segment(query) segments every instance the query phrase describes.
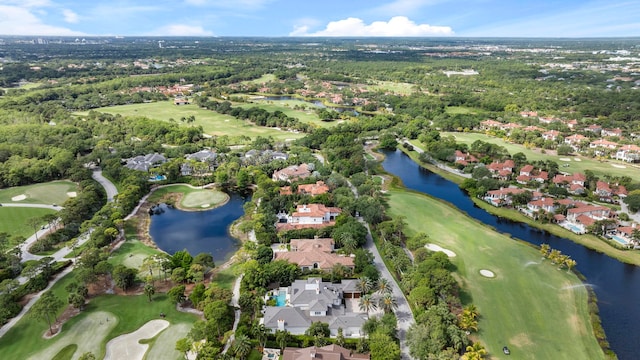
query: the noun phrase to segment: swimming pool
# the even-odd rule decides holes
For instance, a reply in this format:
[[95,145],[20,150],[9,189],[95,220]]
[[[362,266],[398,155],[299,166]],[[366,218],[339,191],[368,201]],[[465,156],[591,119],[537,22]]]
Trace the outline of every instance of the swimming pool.
[[282,307],[286,305],[286,292],[284,291],[279,291],[277,296],[275,296],[276,302],[276,306],[278,307]]
[[573,232],[579,234],[584,232],[583,229],[573,224],[569,223],[568,223],[564,226]]
[[628,245],[628,242],[624,239],[623,238],[616,235],[611,235],[610,238],[623,245]]

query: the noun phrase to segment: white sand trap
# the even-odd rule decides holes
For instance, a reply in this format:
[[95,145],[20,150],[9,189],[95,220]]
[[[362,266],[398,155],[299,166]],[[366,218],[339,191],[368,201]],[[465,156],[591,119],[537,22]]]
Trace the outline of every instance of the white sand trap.
[[77,197],[77,192],[68,192],[66,193],[68,197],[74,198]]
[[582,160],[579,158],[575,158],[572,160],[579,162]]
[[452,251],[441,247],[441,246],[434,244],[426,244],[425,247],[426,248],[431,251],[439,252],[443,252],[444,253],[449,257],[456,257],[456,256],[455,252]]
[[11,198],[12,201],[21,201],[26,199],[28,197],[24,194],[20,194],[22,195],[18,195]]
[[569,158],[563,157],[565,158],[559,158],[560,161],[563,161],[568,162],[572,160]]
[[617,164],[611,164],[612,166],[616,168],[620,168],[622,169],[626,168],[626,166]]
[[210,206],[210,204],[204,204],[200,206],[203,208],[211,207]]
[[488,278],[494,278],[495,276],[495,275],[492,271],[484,269],[481,269],[480,272],[481,275]]
[[140,344],[139,341],[145,339],[150,339],[154,337],[163,330],[167,328],[170,324],[167,320],[151,320],[135,331],[131,333],[119,336],[109,341],[106,346],[106,354],[104,358],[106,360],[118,360],[122,359],[133,360],[142,360],[149,346],[148,344]]

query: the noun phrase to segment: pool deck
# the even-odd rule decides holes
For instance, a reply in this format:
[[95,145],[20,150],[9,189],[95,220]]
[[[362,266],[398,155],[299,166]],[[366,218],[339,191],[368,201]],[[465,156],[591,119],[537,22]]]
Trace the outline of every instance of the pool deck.
[[269,348],[265,348],[264,347],[263,352],[262,360],[275,360],[279,358],[280,354],[280,349]]

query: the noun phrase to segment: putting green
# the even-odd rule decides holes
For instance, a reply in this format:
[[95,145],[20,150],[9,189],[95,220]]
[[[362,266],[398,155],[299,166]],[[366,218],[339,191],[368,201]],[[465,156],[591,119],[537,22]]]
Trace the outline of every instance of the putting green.
[[175,343],[181,338],[186,337],[192,326],[190,324],[181,323],[177,324],[173,324],[163,331],[154,340],[146,355],[146,359],[181,359],[183,354],[175,350]]
[[214,190],[203,190],[199,191],[193,191],[185,194],[181,202],[182,207],[189,208],[209,208],[225,202],[229,199],[229,195],[223,192]]
[[[603,359],[604,355],[593,334],[588,311],[587,292],[577,277],[546,262],[542,262],[538,250],[496,232],[464,215],[455,209],[429,197],[414,192],[392,189],[389,193],[390,216],[405,216],[408,235],[423,232],[430,236],[430,241],[455,252],[457,256],[450,259],[456,266],[462,289],[471,296],[470,302],[476,305],[480,314],[478,337],[493,357],[501,355],[503,346],[507,345],[518,358],[539,359]],[[495,275],[494,279],[481,276],[482,269],[490,269]]]

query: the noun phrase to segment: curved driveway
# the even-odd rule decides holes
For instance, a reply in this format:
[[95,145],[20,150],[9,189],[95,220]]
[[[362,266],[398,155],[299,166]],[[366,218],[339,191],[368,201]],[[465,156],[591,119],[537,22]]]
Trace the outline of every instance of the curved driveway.
[[105,189],[107,196],[107,201],[112,202],[118,193],[117,189],[113,183],[102,175],[102,169],[97,168],[92,171],[92,178],[98,182],[99,182],[101,186]]

